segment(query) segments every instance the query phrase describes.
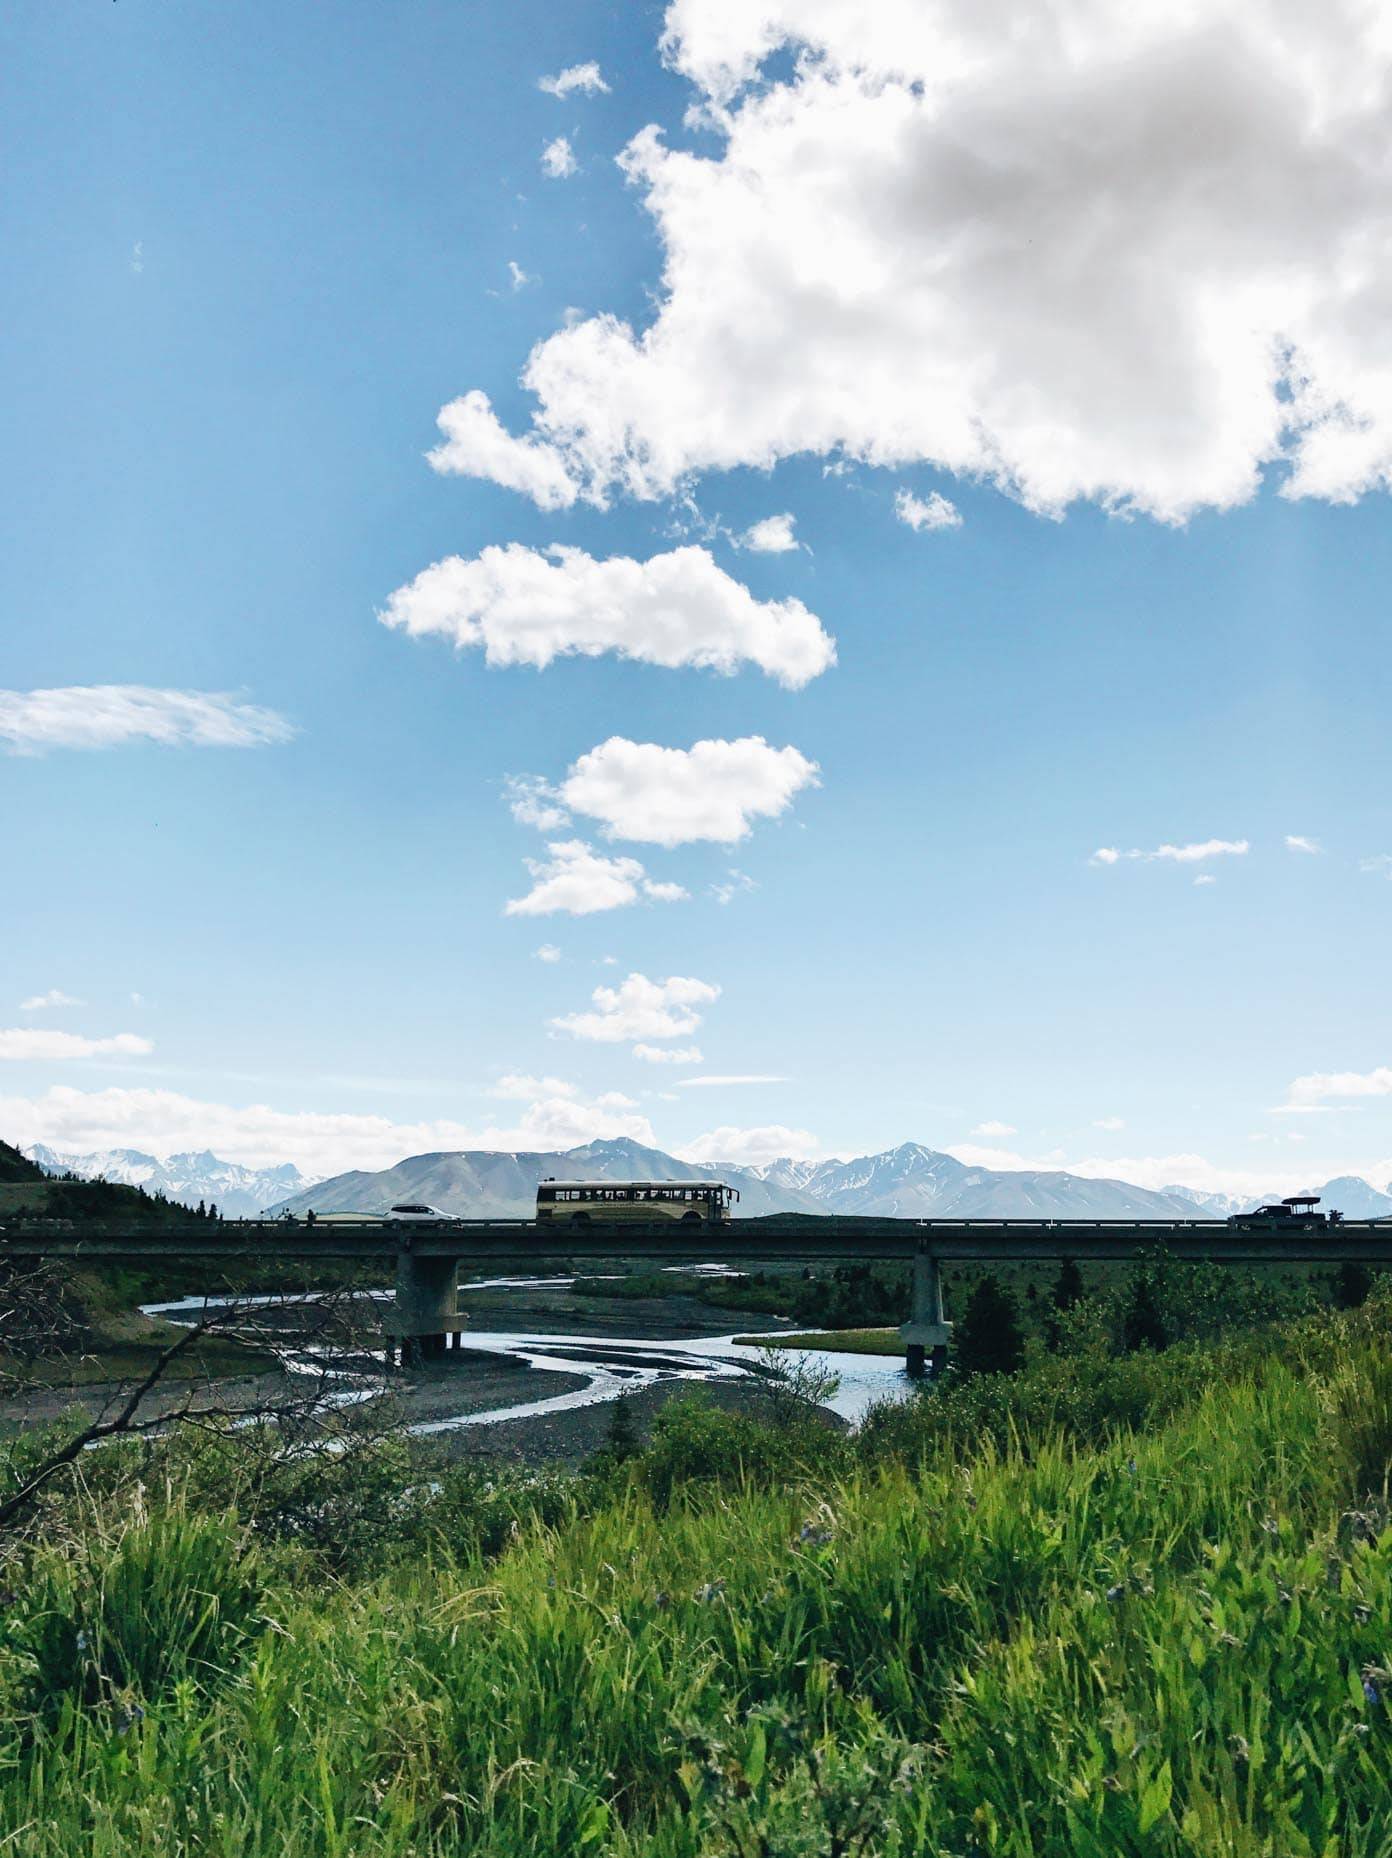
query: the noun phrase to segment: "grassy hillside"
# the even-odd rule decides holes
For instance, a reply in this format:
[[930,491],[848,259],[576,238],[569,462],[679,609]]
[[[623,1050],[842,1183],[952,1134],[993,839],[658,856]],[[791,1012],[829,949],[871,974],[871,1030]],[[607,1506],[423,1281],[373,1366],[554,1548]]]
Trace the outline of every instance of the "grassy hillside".
[[301,1458],[254,1477],[237,1470],[236,1447],[184,1447],[159,1461],[108,1453],[48,1514],[39,1540],[13,1550],[0,1678],[0,1836],[28,1858],[160,1858],[216,1852],[246,1858],[443,1858],[444,1854],[681,1858],[999,1854],[1001,1858],[1385,1857],[1392,1835],[1388,1708],[1392,1550],[1385,1491],[1392,1427],[1387,1304],[1126,1359],[1051,1360],[1015,1378],[984,1377],[878,1418],[849,1440],[786,1411],[767,1426],[691,1404],[668,1409],[651,1444],[569,1483],[453,1473],[411,1480],[399,1453],[341,1483]]

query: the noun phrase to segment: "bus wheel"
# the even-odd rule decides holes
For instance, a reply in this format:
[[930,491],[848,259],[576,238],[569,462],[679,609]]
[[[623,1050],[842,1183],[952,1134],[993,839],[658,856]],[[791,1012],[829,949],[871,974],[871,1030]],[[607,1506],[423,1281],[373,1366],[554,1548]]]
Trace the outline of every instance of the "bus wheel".
[[701,1223],[701,1215],[697,1212],[693,1210],[683,1214],[681,1223],[691,1224],[692,1223]]
[[580,1212],[572,1216],[571,1223],[575,1225],[588,1225],[590,1222],[590,1215],[586,1212]]

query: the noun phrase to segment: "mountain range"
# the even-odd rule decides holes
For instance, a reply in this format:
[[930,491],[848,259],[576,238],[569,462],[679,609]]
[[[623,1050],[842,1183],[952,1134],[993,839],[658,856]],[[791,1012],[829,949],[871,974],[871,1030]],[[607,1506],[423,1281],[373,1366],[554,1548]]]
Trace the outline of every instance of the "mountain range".
[[133,1149],[119,1149],[87,1154],[63,1153],[37,1143],[24,1152],[48,1174],[73,1173],[87,1179],[100,1179],[137,1186],[182,1205],[215,1204],[226,1217],[253,1217],[267,1207],[307,1188],[312,1182],[290,1163],[260,1171],[222,1160],[209,1151],[174,1154],[162,1161],[153,1155]]
[[[754,1167],[731,1164],[696,1165],[623,1138],[551,1152],[449,1151],[408,1157],[385,1171],[353,1171],[316,1181],[289,1164],[260,1171],[223,1161],[207,1150],[165,1158],[126,1148],[81,1156],[36,1145],[25,1152],[46,1170],[136,1184],[181,1204],[214,1203],[232,1218],[269,1212],[346,1211],[379,1214],[396,1201],[421,1200],[462,1217],[531,1217],[537,1184],[543,1177],[637,1179],[722,1178],[740,1190],[739,1217],[796,1212],[893,1217],[1222,1218],[1257,1202],[1178,1186],[1150,1191],[1119,1180],[1085,1178],[1062,1171],[1007,1171],[968,1166],[941,1152],[913,1143],[847,1161],[777,1160]],[[1384,1192],[1358,1177],[1344,1176],[1319,1188],[1324,1203],[1353,1218],[1392,1217],[1392,1190]]]
[[[596,1142],[564,1152],[442,1152],[411,1157],[384,1171],[340,1174],[287,1198],[276,1210],[382,1212],[395,1201],[419,1200],[464,1217],[531,1217],[537,1182],[544,1178],[642,1179],[721,1178],[741,1191],[736,1216],[797,1212],[896,1217],[1006,1217],[1149,1218],[1222,1217],[1253,1204],[1175,1186],[1156,1192],[1118,1180],[1085,1178],[1062,1171],[1004,1171],[968,1166],[945,1154],[914,1143],[855,1160],[811,1162],[783,1159],[753,1167],[730,1164],[698,1166],[627,1139]],[[1326,1204],[1340,1207],[1352,1217],[1392,1216],[1392,1196],[1347,1176],[1321,1190]]]

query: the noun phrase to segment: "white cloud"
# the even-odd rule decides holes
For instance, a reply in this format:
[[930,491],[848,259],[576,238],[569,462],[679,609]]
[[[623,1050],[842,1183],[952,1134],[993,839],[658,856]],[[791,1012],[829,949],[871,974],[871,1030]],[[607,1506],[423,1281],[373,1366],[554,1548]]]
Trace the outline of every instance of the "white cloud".
[[527,775],[518,776],[510,775],[504,778],[505,796],[512,816],[518,823],[544,831],[555,831],[570,824],[569,815],[557,801],[555,790],[539,777]]
[[1326,1104],[1331,1099],[1353,1101],[1392,1095],[1392,1067],[1383,1066],[1364,1073],[1351,1072],[1306,1074],[1294,1079],[1289,1087],[1287,1104],[1281,1109],[1297,1112]]
[[44,993],[28,997],[20,1003],[21,1010],[26,1012],[54,1008],[62,1008],[82,1006],[85,1002],[67,994],[56,987]]
[[1286,848],[1294,852],[1310,855],[1319,855],[1324,848],[1314,839],[1300,835],[1288,835],[1284,837]]
[[1113,847],[1100,847],[1092,854],[1089,863],[1100,866],[1111,866],[1123,861],[1194,863],[1220,856],[1243,856],[1250,851],[1248,840],[1228,841],[1211,839],[1179,845],[1165,843],[1152,850],[1134,849],[1123,851]]
[[698,741],[688,751],[614,737],[577,759],[557,792],[569,809],[600,821],[606,836],[672,847],[703,840],[731,844],[749,835],[753,820],[780,816],[804,787],[817,785],[818,767],[793,747],[771,748],[762,737]]
[[894,505],[896,517],[916,531],[951,529],[962,526],[962,517],[956,506],[938,492],[931,492],[926,500],[920,499],[904,487],[897,491]]
[[1193,883],[1194,887],[1204,887],[1213,885],[1217,883],[1217,878],[1210,874],[1201,874],[1193,879]]
[[1004,1138],[1018,1133],[1017,1127],[998,1121],[986,1121],[973,1128],[970,1132],[973,1136],[993,1138]]
[[[892,0],[869,10],[855,0],[673,0],[664,40],[668,61],[691,81],[715,150],[666,147],[656,127],[639,132],[620,159],[644,197],[664,248],[662,297],[646,329],[597,314],[542,341],[526,363],[536,431],[574,482],[598,501],[617,485],[641,496],[665,495],[696,471],[769,466],[789,454],[842,455],[889,468],[917,462],[994,481],[1037,510],[1056,512],[1078,497],[1171,520],[1251,500],[1266,466],[1289,471],[1286,492],[1348,501],[1392,476],[1392,330],[1383,309],[1392,34],[1368,0],[1295,8],[1286,0],[1142,0],[1126,8],[1076,0],[1020,13],[958,0]],[[486,452],[468,468],[492,476]]]
[[[732,673],[743,663],[755,664],[789,688],[800,688],[835,662],[834,642],[800,600],[760,601],[719,567],[705,548],[686,545],[641,561],[619,556],[600,561],[573,547],[557,545],[543,551],[511,544],[485,547],[475,559],[450,557],[432,565],[391,596],[380,620],[415,637],[441,634],[461,649],[481,644],[490,666],[528,664],[543,668],[559,656],[609,653],[664,667],[696,666]],[[509,468],[546,484],[536,453],[510,439]]]
[[757,1165],[782,1158],[819,1159],[823,1152],[821,1143],[811,1132],[776,1125],[747,1128],[721,1126],[679,1146],[677,1152],[685,1159],[705,1164]]
[[547,964],[558,963],[562,958],[562,951],[555,944],[543,943],[534,952],[535,958]]
[[137,1008],[143,1007],[146,1003],[144,995],[137,991],[132,991],[129,996],[130,1003]]
[[594,1140],[627,1137],[653,1147],[657,1141],[648,1118],[601,1098],[594,1103],[554,1097],[531,1102],[514,1125],[474,1127],[442,1119],[399,1124],[375,1115],[280,1111],[265,1105],[232,1106],[153,1089],[113,1089],[89,1092],[58,1086],[35,1098],[0,1098],[0,1127],[22,1147],[41,1141],[63,1152],[79,1153],[132,1146],[161,1156],[205,1148],[228,1160],[259,1168],[291,1161],[309,1175],[321,1177],[349,1169],[380,1169],[416,1153],[484,1148],[506,1152],[566,1149]]
[[559,136],[544,146],[540,159],[543,171],[548,177],[558,179],[567,178],[575,174],[578,165],[568,138]]
[[515,292],[519,291],[529,285],[538,282],[537,277],[528,273],[513,260],[508,260],[508,267],[511,290]]
[[[544,511],[567,507],[575,502],[578,488],[553,448],[532,438],[518,439],[507,432],[498,421],[485,394],[475,390],[447,404],[436,420],[445,439],[426,456],[431,467],[443,475],[464,473],[485,478],[530,497]],[[438,583],[442,571],[465,565],[452,558],[421,574],[410,588],[395,593],[383,621],[393,624],[408,623],[395,615],[398,602],[413,594],[428,614],[431,601],[440,601],[445,590]],[[439,626],[408,624],[409,631],[444,630]]]
[[607,93],[610,87],[603,78],[598,63],[593,60],[565,68],[556,75],[543,77],[538,80],[538,88],[554,97],[563,98],[574,92],[586,94]]
[[678,1080],[678,1088],[717,1088],[782,1084],[788,1081],[786,1076],[774,1074],[750,1074],[718,1075],[708,1074]]
[[585,915],[633,904],[641,899],[665,902],[683,900],[689,895],[679,884],[649,879],[641,862],[629,857],[606,857],[581,840],[550,841],[547,860],[523,860],[533,880],[533,887],[524,897],[507,901],[505,914],[531,916],[562,913]]
[[696,1009],[714,1002],[720,996],[720,986],[689,977],[675,977],[655,982],[639,973],[632,973],[616,988],[600,986],[591,994],[594,1010],[553,1019],[550,1024],[556,1030],[581,1039],[609,1043],[674,1039],[695,1033],[703,1016]]
[[0,1060],[45,1062],[84,1059],[107,1056],[144,1056],[154,1049],[151,1040],[129,1033],[93,1038],[63,1031],[35,1028],[0,1029]]
[[532,1100],[538,1098],[573,1098],[579,1094],[574,1084],[549,1076],[539,1078],[528,1074],[504,1074],[486,1092],[490,1097],[507,1100]]
[[703,1062],[703,1054],[697,1046],[666,1048],[640,1042],[633,1046],[631,1055],[636,1059],[655,1064],[683,1065]]
[[1380,875],[1392,880],[1392,854],[1379,854],[1361,859],[1359,869],[1366,874]]
[[708,893],[722,906],[728,906],[735,896],[757,889],[757,883],[747,874],[735,868],[731,867],[725,880],[716,881],[709,886]]
[[1092,1126],[1102,1131],[1111,1132],[1120,1131],[1126,1127],[1125,1120],[1118,1116],[1108,1116],[1095,1119]]
[[142,742],[163,746],[248,747],[287,742],[296,732],[287,720],[272,710],[237,702],[228,694],[125,685],[60,687],[28,691],[0,690],[0,743],[8,743],[13,753],[38,754],[57,748],[96,750]]
[[754,552],[775,553],[795,551],[800,547],[794,532],[795,518],[787,512],[767,517],[753,524],[736,539],[737,545]]

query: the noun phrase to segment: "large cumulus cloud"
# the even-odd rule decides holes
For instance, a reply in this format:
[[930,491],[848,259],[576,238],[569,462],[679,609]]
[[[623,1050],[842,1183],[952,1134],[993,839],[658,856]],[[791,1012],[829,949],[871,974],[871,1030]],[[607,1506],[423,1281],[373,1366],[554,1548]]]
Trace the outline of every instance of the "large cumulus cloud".
[[[1344,0],[1317,9],[1284,0],[1067,0],[1033,10],[989,0],[891,0],[870,10],[845,0],[676,0],[667,17],[666,56],[694,85],[697,111],[718,140],[684,151],[647,127],[620,158],[657,224],[666,256],[657,314],[641,331],[605,314],[578,321],[537,346],[523,376],[537,403],[531,432],[507,434],[477,393],[447,409],[440,466],[508,482],[544,505],[666,495],[690,475],[814,452],[896,467],[918,462],[993,481],[1035,509],[1054,513],[1080,497],[1177,521],[1196,508],[1241,504],[1274,467],[1287,493],[1349,500],[1392,474],[1392,269],[1389,265],[1392,28],[1377,7]],[[791,47],[792,68],[767,62]]]

